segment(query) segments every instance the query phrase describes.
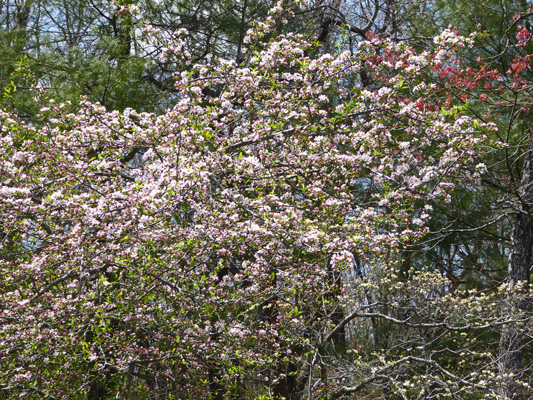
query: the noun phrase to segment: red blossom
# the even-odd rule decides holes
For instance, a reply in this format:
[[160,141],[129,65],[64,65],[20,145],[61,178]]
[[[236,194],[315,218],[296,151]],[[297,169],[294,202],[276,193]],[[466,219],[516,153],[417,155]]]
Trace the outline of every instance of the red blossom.
[[517,27],[518,33],[517,31],[516,37],[518,41],[523,47],[527,47],[527,42],[530,36],[530,32],[528,30],[525,26],[519,26]]

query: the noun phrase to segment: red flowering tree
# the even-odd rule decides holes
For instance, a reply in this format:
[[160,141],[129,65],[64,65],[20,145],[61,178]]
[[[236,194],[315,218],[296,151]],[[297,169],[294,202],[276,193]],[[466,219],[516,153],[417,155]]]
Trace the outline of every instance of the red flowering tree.
[[[488,362],[474,375],[471,365],[449,368],[450,356],[434,346],[438,337],[451,341],[468,331],[482,332],[505,323],[495,312],[482,315],[482,306],[495,300],[489,296],[454,297],[445,278],[427,271],[400,277],[398,249],[424,236],[432,202],[447,202],[456,182],[474,182],[486,168],[477,158],[494,126],[466,116],[453,100],[439,105],[439,87],[428,78],[454,62],[454,53],[470,42],[448,30],[440,36],[437,51],[419,53],[404,44],[371,39],[354,54],[312,56],[315,45],[295,35],[278,36],[249,55],[247,64],[199,65],[176,79],[181,101],[163,115],[110,111],[85,101],[79,107],[51,102],[38,124],[30,125],[2,111],[0,158],[1,255],[0,324],[0,389],[5,397],[56,398],[294,398],[320,396],[338,397],[362,390],[370,396],[393,392],[407,396],[418,386],[430,394],[492,392],[486,378],[495,365]],[[404,328],[404,341],[382,345],[383,330],[393,329],[383,321]],[[374,80],[375,87],[346,86],[364,68]],[[273,18],[249,33],[251,41],[270,31]],[[461,355],[467,360],[484,356],[472,351]],[[467,350],[473,338],[461,341]],[[429,328],[433,333],[421,341]]]

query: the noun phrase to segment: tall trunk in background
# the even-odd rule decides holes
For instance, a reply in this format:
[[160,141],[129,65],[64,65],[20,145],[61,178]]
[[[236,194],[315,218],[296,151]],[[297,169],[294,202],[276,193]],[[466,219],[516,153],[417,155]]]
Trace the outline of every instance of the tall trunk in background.
[[[530,141],[523,168],[519,191],[521,212],[517,213],[512,233],[511,244],[508,266],[508,279],[507,318],[517,319],[528,310],[527,292],[530,281],[530,269],[532,258],[533,234],[533,222],[531,216],[533,209],[533,147]],[[502,380],[501,395],[514,400],[530,398],[515,382],[523,376],[522,362],[525,339],[522,329],[518,323],[512,323],[503,328],[500,344],[499,374],[507,377]],[[523,287],[517,286],[519,284],[525,285]]]
[[244,0],[244,1],[241,12],[241,17],[239,31],[239,38],[236,59],[237,64],[239,64],[242,60],[242,49],[246,32],[246,17],[248,5],[248,0]]

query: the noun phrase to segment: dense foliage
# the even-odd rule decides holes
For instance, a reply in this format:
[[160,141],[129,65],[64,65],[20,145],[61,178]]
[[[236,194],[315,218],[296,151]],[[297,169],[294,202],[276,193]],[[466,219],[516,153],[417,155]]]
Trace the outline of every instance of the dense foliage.
[[[183,28],[170,40],[163,29],[145,29],[152,45],[166,43],[164,64],[177,68],[172,107],[161,113],[133,110],[121,102],[115,111],[88,99],[63,103],[47,99],[48,92],[32,87],[34,101],[47,105],[31,118],[15,114],[27,101],[6,90],[6,108],[1,112],[0,181],[0,278],[5,284],[0,290],[0,392],[5,397],[94,399],[199,398],[442,398],[529,398],[528,342],[530,338],[528,241],[531,176],[529,136],[530,79],[529,30],[523,24],[517,29],[515,53],[505,74],[480,57],[466,66],[464,60],[488,39],[483,31],[464,37],[452,26],[440,33],[426,50],[364,30],[356,43],[347,39],[354,29],[337,32],[338,50],[324,53],[324,43],[288,31],[291,18],[301,18],[301,8],[290,9],[282,1],[244,34],[246,1],[239,28],[226,37],[237,37],[228,58],[202,57],[191,64],[191,33]],[[490,275],[490,260],[480,258],[454,266],[464,256],[449,256],[450,266],[428,261],[440,251],[468,249],[470,244],[456,242],[471,232],[489,232],[503,220],[502,229],[515,229],[510,245],[500,240],[497,251],[509,256],[508,285],[488,278],[501,278],[501,270]],[[479,208],[483,227],[447,224],[459,205]],[[490,199],[505,195],[498,208],[482,211]],[[482,262],[480,274],[469,273],[467,268]],[[25,76],[26,66],[21,65],[16,76]],[[502,115],[509,124],[502,130]]]

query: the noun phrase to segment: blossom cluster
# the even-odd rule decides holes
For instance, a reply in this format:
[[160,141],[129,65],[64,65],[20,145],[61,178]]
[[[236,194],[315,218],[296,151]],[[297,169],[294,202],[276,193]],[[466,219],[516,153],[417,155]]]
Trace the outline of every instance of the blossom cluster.
[[[307,345],[322,340],[305,326],[322,332],[336,322],[332,317],[345,289],[339,283],[339,274],[352,270],[358,261],[387,255],[395,248],[424,236],[432,202],[448,201],[458,179],[475,180],[483,170],[477,159],[492,125],[473,120],[451,104],[439,108],[436,86],[424,83],[424,72],[435,66],[433,55],[377,38],[361,46],[360,53],[309,57],[310,43],[293,34],[268,42],[244,67],[231,62],[197,66],[177,77],[178,104],[162,115],[125,110],[121,113],[84,101],[74,113],[72,107],[53,104],[43,110],[41,127],[30,126],[5,111],[0,114],[2,133],[0,155],[1,255],[0,276],[6,287],[0,291],[0,367],[13,373],[1,377],[14,394],[36,386],[48,395],[66,398],[114,377],[117,387],[131,387],[131,376],[146,377],[143,390],[165,389],[185,398],[198,397],[216,389],[231,392],[235,381],[260,376],[274,385],[287,376],[280,365],[298,361]],[[349,86],[345,83],[368,68],[376,87]],[[437,40],[458,46],[468,41],[449,31]]]

